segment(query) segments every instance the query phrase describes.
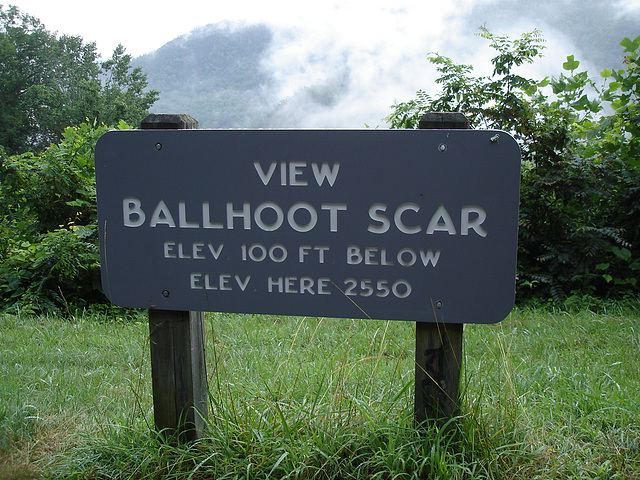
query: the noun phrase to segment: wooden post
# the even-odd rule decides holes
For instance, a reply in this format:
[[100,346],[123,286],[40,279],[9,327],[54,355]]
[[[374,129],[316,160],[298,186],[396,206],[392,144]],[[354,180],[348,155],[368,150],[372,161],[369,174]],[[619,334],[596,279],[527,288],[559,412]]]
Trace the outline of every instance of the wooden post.
[[[148,309],[149,320],[154,416],[156,428],[164,432],[166,438],[180,442],[188,442],[201,438],[205,427],[208,395],[204,343],[204,316],[203,312],[171,311]],[[147,116],[141,123],[141,129],[192,129],[198,127],[198,122],[189,115],[181,114],[153,114]]]
[[[414,412],[416,424],[420,426],[426,422],[436,422],[440,427],[458,414],[459,402],[460,373],[462,361],[463,324],[452,324],[437,322],[437,304],[433,305],[436,323],[416,322],[415,381],[415,393]],[[429,113],[422,117],[419,123],[419,129],[460,129],[469,128],[468,118],[459,113]]]

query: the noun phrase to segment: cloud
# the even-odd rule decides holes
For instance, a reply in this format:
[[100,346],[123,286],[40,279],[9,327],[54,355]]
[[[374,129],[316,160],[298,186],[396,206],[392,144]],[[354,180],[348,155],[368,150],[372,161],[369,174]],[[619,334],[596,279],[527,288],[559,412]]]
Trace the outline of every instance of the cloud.
[[[521,75],[539,79],[560,73],[567,55],[574,54],[583,61],[581,67],[596,76],[599,68],[584,61],[585,53],[569,36],[539,16],[535,18],[513,15],[500,19],[473,14],[478,5],[496,4],[498,0],[470,0],[455,2],[396,2],[392,6],[387,2],[349,2],[331,5],[327,10],[317,8],[312,14],[325,21],[293,26],[284,21],[277,26],[271,50],[263,63],[275,81],[271,94],[279,113],[271,120],[283,122],[275,126],[319,128],[358,128],[367,124],[385,126],[382,119],[391,112],[390,106],[395,101],[404,101],[414,98],[417,90],[422,89],[432,93],[437,90],[435,67],[427,61],[427,54],[436,52],[451,57],[453,61],[474,66],[473,75],[491,75],[493,68],[491,60],[496,54],[487,41],[477,36],[480,26],[487,26],[492,32],[516,39],[524,32],[541,29],[546,47],[533,65],[525,64],[515,70]],[[339,93],[329,105],[316,104],[308,88],[331,88]]]
[[[436,73],[426,59],[429,53],[438,50],[445,45],[445,31],[457,30],[462,26],[454,3],[443,2],[440,7],[418,3],[396,3],[390,8],[388,2],[345,2],[315,13],[326,19],[301,26],[281,24],[277,26],[271,48],[263,63],[274,79],[273,98],[288,103],[289,113],[281,117],[290,122],[302,122],[296,125],[281,125],[314,128],[356,128],[382,121],[393,101],[411,98],[417,90],[433,82]],[[340,94],[330,108],[315,108],[305,89],[319,87],[323,85],[336,87]]]

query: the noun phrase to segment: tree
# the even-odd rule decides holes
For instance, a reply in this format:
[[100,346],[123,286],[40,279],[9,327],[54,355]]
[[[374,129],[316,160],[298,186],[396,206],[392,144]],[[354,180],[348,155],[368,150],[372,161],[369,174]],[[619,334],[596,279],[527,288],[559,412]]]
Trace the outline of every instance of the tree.
[[132,125],[139,125],[141,121],[146,115],[151,105],[157,100],[159,91],[153,90],[145,92],[147,85],[147,77],[141,67],[131,68],[132,56],[125,53],[123,45],[118,45],[114,51],[112,57],[101,64],[102,72],[104,78],[97,120],[102,123],[109,125],[114,125],[121,120]]
[[146,76],[138,69],[130,69],[131,56],[125,55],[123,46],[118,46],[110,60],[99,62],[95,43],[84,44],[81,37],[64,35],[59,38],[44,27],[37,18],[21,13],[14,5],[5,10],[0,4],[0,144],[7,154],[41,151],[49,145],[61,139],[62,132],[69,126],[78,125],[87,120],[115,126],[120,120],[137,125],[158,96],[158,92],[153,90],[146,92]]

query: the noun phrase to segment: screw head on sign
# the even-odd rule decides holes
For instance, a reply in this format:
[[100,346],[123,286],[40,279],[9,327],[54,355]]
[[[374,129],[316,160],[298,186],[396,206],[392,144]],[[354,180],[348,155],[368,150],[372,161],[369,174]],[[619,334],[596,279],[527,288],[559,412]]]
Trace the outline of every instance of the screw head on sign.
[[168,290],[164,290],[162,291],[162,295],[164,298],[168,298],[170,296],[170,292]]
[[435,304],[436,309],[442,309],[443,305],[442,301],[436,301]]
[[162,148],[162,144],[160,143],[156,143],[155,145],[155,149],[158,151],[160,151]]
[[441,152],[445,152],[447,149],[447,145],[442,143],[440,145],[439,143],[438,150]]

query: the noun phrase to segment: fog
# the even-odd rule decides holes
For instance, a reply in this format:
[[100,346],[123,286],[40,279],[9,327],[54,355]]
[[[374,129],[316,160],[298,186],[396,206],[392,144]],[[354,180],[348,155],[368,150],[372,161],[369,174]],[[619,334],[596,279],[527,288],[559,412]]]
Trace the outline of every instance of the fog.
[[[435,66],[426,59],[429,53],[437,53],[450,57],[457,63],[472,64],[477,75],[489,75],[492,71],[490,60],[495,54],[488,41],[477,36],[481,25],[498,34],[506,34],[513,38],[537,28],[542,30],[546,47],[541,58],[532,65],[521,66],[519,73],[537,78],[559,75],[567,55],[573,54],[582,61],[581,70],[586,70],[596,77],[602,67],[585,60],[585,52],[573,39],[547,22],[533,18],[510,18],[506,21],[473,16],[472,7],[482,2],[471,0],[460,2],[424,2],[410,7],[369,9],[356,18],[337,8],[329,28],[319,23],[315,28],[273,24],[275,34],[271,48],[263,63],[264,68],[273,76],[275,84],[266,95],[272,107],[279,104],[278,112],[270,126],[313,128],[350,128],[386,126],[383,118],[390,114],[392,103],[413,99],[418,89],[433,93],[437,91]],[[620,50],[611,54],[612,65],[621,61],[622,55]]]

